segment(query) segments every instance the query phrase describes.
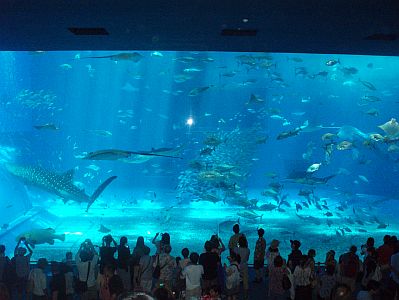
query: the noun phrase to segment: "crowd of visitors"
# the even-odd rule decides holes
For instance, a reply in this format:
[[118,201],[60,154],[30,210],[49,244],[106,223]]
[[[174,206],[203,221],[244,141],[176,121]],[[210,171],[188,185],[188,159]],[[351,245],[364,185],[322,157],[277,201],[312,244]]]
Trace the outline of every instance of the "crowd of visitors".
[[[255,272],[251,289],[267,285],[266,293],[250,293],[249,259],[250,251],[245,235],[240,233],[239,224],[235,224],[227,249],[221,239],[215,234],[205,243],[203,253],[190,252],[189,248],[182,249],[180,257],[173,257],[170,237],[169,233],[157,234],[152,241],[157,251],[152,254],[143,237],[139,237],[133,250],[131,251],[126,237],[121,237],[119,246],[111,235],[104,235],[101,246],[97,247],[88,239],[82,243],[74,258],[72,252],[67,252],[63,262],[48,262],[46,258],[39,258],[35,267],[31,269],[30,262],[33,251],[24,238],[20,239],[15,247],[14,256],[11,260],[5,255],[5,246],[0,244],[0,300],[17,299],[80,299],[84,300],[143,299],[169,300],[173,299],[234,300],[238,299],[307,300],[347,299],[370,300],[399,300],[399,243],[396,236],[385,235],[382,246],[376,247],[371,236],[361,248],[358,256],[357,246],[351,246],[348,252],[343,254],[337,260],[335,250],[328,251],[324,263],[315,263],[316,251],[310,248],[305,256],[301,250],[301,241],[291,240],[291,251],[286,260],[279,254],[279,240],[272,240],[268,248],[264,235],[264,229],[258,229],[258,238],[254,247],[253,265]],[[228,264],[222,263],[221,254],[228,250]]]

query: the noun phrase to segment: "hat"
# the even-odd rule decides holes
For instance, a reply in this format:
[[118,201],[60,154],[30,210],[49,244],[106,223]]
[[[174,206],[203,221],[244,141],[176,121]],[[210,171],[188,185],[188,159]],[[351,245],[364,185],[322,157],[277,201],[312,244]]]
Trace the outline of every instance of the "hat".
[[277,249],[279,245],[279,241],[275,239],[273,240],[272,241],[270,245],[270,248],[273,249]]
[[300,241],[296,240],[290,240],[291,245],[295,245],[293,246],[297,249],[299,249],[301,245]]

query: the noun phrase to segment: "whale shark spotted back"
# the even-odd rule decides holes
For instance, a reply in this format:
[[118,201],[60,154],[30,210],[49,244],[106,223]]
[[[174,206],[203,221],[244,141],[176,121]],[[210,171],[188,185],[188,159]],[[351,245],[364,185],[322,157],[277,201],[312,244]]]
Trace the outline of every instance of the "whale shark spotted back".
[[5,167],[9,172],[24,182],[25,184],[35,186],[44,190],[50,193],[55,194],[62,198],[66,202],[70,200],[80,203],[87,202],[88,204],[86,210],[87,211],[104,190],[117,176],[110,177],[101,184],[91,196],[87,195],[84,190],[74,185],[73,180],[74,171],[73,169],[61,174],[43,168],[38,166],[25,166],[10,164],[6,164]]

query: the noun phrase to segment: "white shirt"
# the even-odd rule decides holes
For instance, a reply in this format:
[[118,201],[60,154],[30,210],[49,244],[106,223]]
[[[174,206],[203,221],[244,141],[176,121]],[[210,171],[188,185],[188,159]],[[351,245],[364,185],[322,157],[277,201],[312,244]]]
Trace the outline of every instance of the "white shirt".
[[189,264],[183,269],[182,274],[185,277],[186,281],[186,290],[192,290],[201,286],[201,278],[204,273],[203,266],[201,265],[193,265]]
[[295,286],[306,286],[310,284],[311,267],[306,267],[303,269],[299,266],[298,265],[295,269],[293,274]]
[[32,293],[37,296],[43,296],[45,295],[44,291],[47,287],[47,283],[46,276],[42,269],[38,268],[34,268],[36,269],[31,270],[29,274],[29,281],[33,280],[33,288]]
[[76,265],[78,272],[80,281],[86,281],[87,278],[87,284],[88,285],[86,286],[91,287],[95,286],[97,282],[96,279],[95,269],[98,263],[99,258],[98,255],[94,254],[92,261],[91,259],[89,275],[88,278],[87,275],[89,261],[83,262],[80,260],[79,253],[80,255],[79,250],[75,257],[76,261]]

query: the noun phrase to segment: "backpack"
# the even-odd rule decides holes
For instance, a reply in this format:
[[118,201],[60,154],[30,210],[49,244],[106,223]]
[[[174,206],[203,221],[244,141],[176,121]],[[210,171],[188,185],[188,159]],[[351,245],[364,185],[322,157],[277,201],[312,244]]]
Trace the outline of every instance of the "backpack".
[[292,286],[291,280],[290,280],[288,275],[286,274],[284,274],[282,280],[282,287],[285,291],[289,290]]
[[226,276],[226,288],[229,289],[233,289],[240,285],[240,273],[237,265],[235,264],[231,264],[233,272],[230,276]]
[[343,260],[343,276],[351,278],[355,278],[357,276],[359,265],[359,261],[356,255],[352,254],[349,254],[347,258]]

